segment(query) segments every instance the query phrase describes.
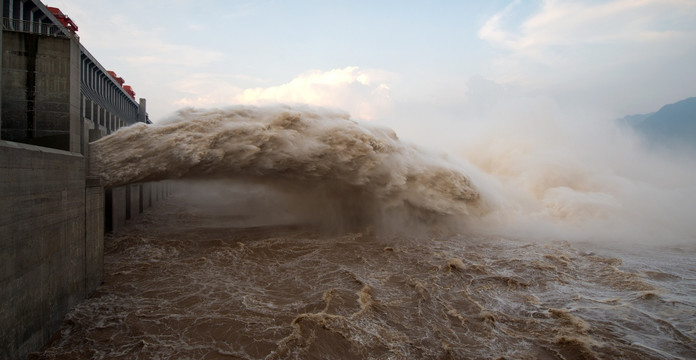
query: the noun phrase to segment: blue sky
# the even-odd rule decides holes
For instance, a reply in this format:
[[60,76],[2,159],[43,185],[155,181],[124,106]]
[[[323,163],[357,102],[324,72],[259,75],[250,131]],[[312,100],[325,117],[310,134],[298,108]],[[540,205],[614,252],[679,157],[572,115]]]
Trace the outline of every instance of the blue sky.
[[212,107],[240,104],[305,103],[342,108],[357,118],[389,126],[411,137],[436,130],[424,129],[418,124],[431,123],[446,126],[489,118],[503,107],[538,113],[540,106],[554,113],[607,118],[657,110],[661,106],[696,94],[696,0],[535,1],[326,1],[232,0],[228,1],[182,0],[54,0],[45,4],[58,7],[78,24],[81,41],[107,69],[114,70],[134,88],[138,97],[147,97],[150,116],[155,122],[183,106]]

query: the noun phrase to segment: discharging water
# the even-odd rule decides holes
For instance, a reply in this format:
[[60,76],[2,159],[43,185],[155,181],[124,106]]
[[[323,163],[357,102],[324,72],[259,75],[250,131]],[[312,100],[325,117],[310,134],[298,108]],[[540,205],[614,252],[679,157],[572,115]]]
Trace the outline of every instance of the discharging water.
[[[530,162],[509,161],[504,169],[485,153],[478,154],[484,170],[423,152],[401,142],[391,130],[361,126],[340,113],[313,109],[239,107],[221,111],[184,110],[164,125],[131,127],[93,144],[93,163],[109,186],[170,178],[188,178],[176,184],[175,195],[147,212],[124,229],[106,237],[105,281],[94,296],[69,313],[62,329],[35,359],[588,359],[696,359],[696,270],[693,221],[685,221],[694,205],[688,201],[693,185],[688,176],[677,177],[666,187],[654,187],[649,180],[633,181],[587,171],[554,166],[516,183],[533,184],[530,196],[504,187],[515,182],[516,171],[534,168]],[[685,241],[668,243],[644,239],[661,232]],[[634,243],[632,234],[644,237]]]

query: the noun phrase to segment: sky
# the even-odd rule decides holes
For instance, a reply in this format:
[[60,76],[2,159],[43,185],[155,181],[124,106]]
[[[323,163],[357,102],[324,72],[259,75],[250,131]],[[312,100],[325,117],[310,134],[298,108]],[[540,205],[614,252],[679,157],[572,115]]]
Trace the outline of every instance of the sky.
[[81,42],[107,69],[117,72],[136,92],[136,97],[146,97],[149,116],[155,122],[184,107],[221,107],[240,104],[302,103],[344,109],[356,119],[391,127],[413,140],[437,145],[443,129],[496,117],[562,116],[575,118],[609,119],[659,110],[660,106],[696,95],[696,0],[522,1],[495,1],[227,0],[51,0],[44,4],[58,7],[78,25]]
[[691,152],[671,149],[664,153],[646,145],[639,135],[614,121],[627,115],[649,113],[696,94],[696,0],[474,1],[348,0],[52,0],[45,5],[58,7],[78,25],[81,42],[107,70],[113,70],[135,89],[136,96],[146,98],[149,117],[157,125],[183,108],[222,108],[235,105],[304,104],[341,109],[369,127],[389,127],[402,139],[435,156],[454,161],[473,182],[493,209],[487,218],[493,228],[540,233],[560,226],[578,237],[668,239],[696,241],[693,215],[696,211],[696,159]]

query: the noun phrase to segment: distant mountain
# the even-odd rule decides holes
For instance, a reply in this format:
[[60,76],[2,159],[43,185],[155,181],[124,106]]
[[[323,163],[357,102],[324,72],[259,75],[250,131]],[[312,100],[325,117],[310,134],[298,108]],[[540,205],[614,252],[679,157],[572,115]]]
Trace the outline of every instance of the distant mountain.
[[658,111],[650,114],[630,115],[619,120],[623,123],[629,125],[652,142],[668,145],[696,147],[696,97],[691,97],[673,104],[665,105]]

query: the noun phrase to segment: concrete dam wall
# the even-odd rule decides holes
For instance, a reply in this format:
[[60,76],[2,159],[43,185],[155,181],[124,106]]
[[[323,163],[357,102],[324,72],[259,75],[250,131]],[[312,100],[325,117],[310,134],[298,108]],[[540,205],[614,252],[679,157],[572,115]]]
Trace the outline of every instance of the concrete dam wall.
[[116,230],[156,201],[165,197],[171,189],[163,183],[133,184],[117,188],[104,189],[98,177],[88,176],[89,142],[137,122],[150,123],[145,106],[145,99],[136,100],[131,88],[126,89],[123,80],[100,64],[80,43],[76,26],[68,26],[39,0],[3,0],[0,4],[3,20],[0,42],[0,336],[0,359],[25,359],[29,353],[40,349],[60,326],[66,313],[102,284],[104,240],[104,232]]
[[104,241],[104,232],[117,229],[159,200],[167,197],[172,187],[166,183],[135,184],[104,190],[97,177],[86,177],[85,160],[82,154],[0,140],[0,290],[0,359],[23,359],[31,352],[40,349],[60,326],[66,313],[91,293],[102,283]]
[[3,237],[0,255],[0,304],[1,341],[0,358],[16,358],[42,346],[60,324],[65,313],[83,299],[102,282],[104,192],[98,182],[86,181],[83,155],[70,152],[2,141],[0,145],[0,206],[0,233]]

